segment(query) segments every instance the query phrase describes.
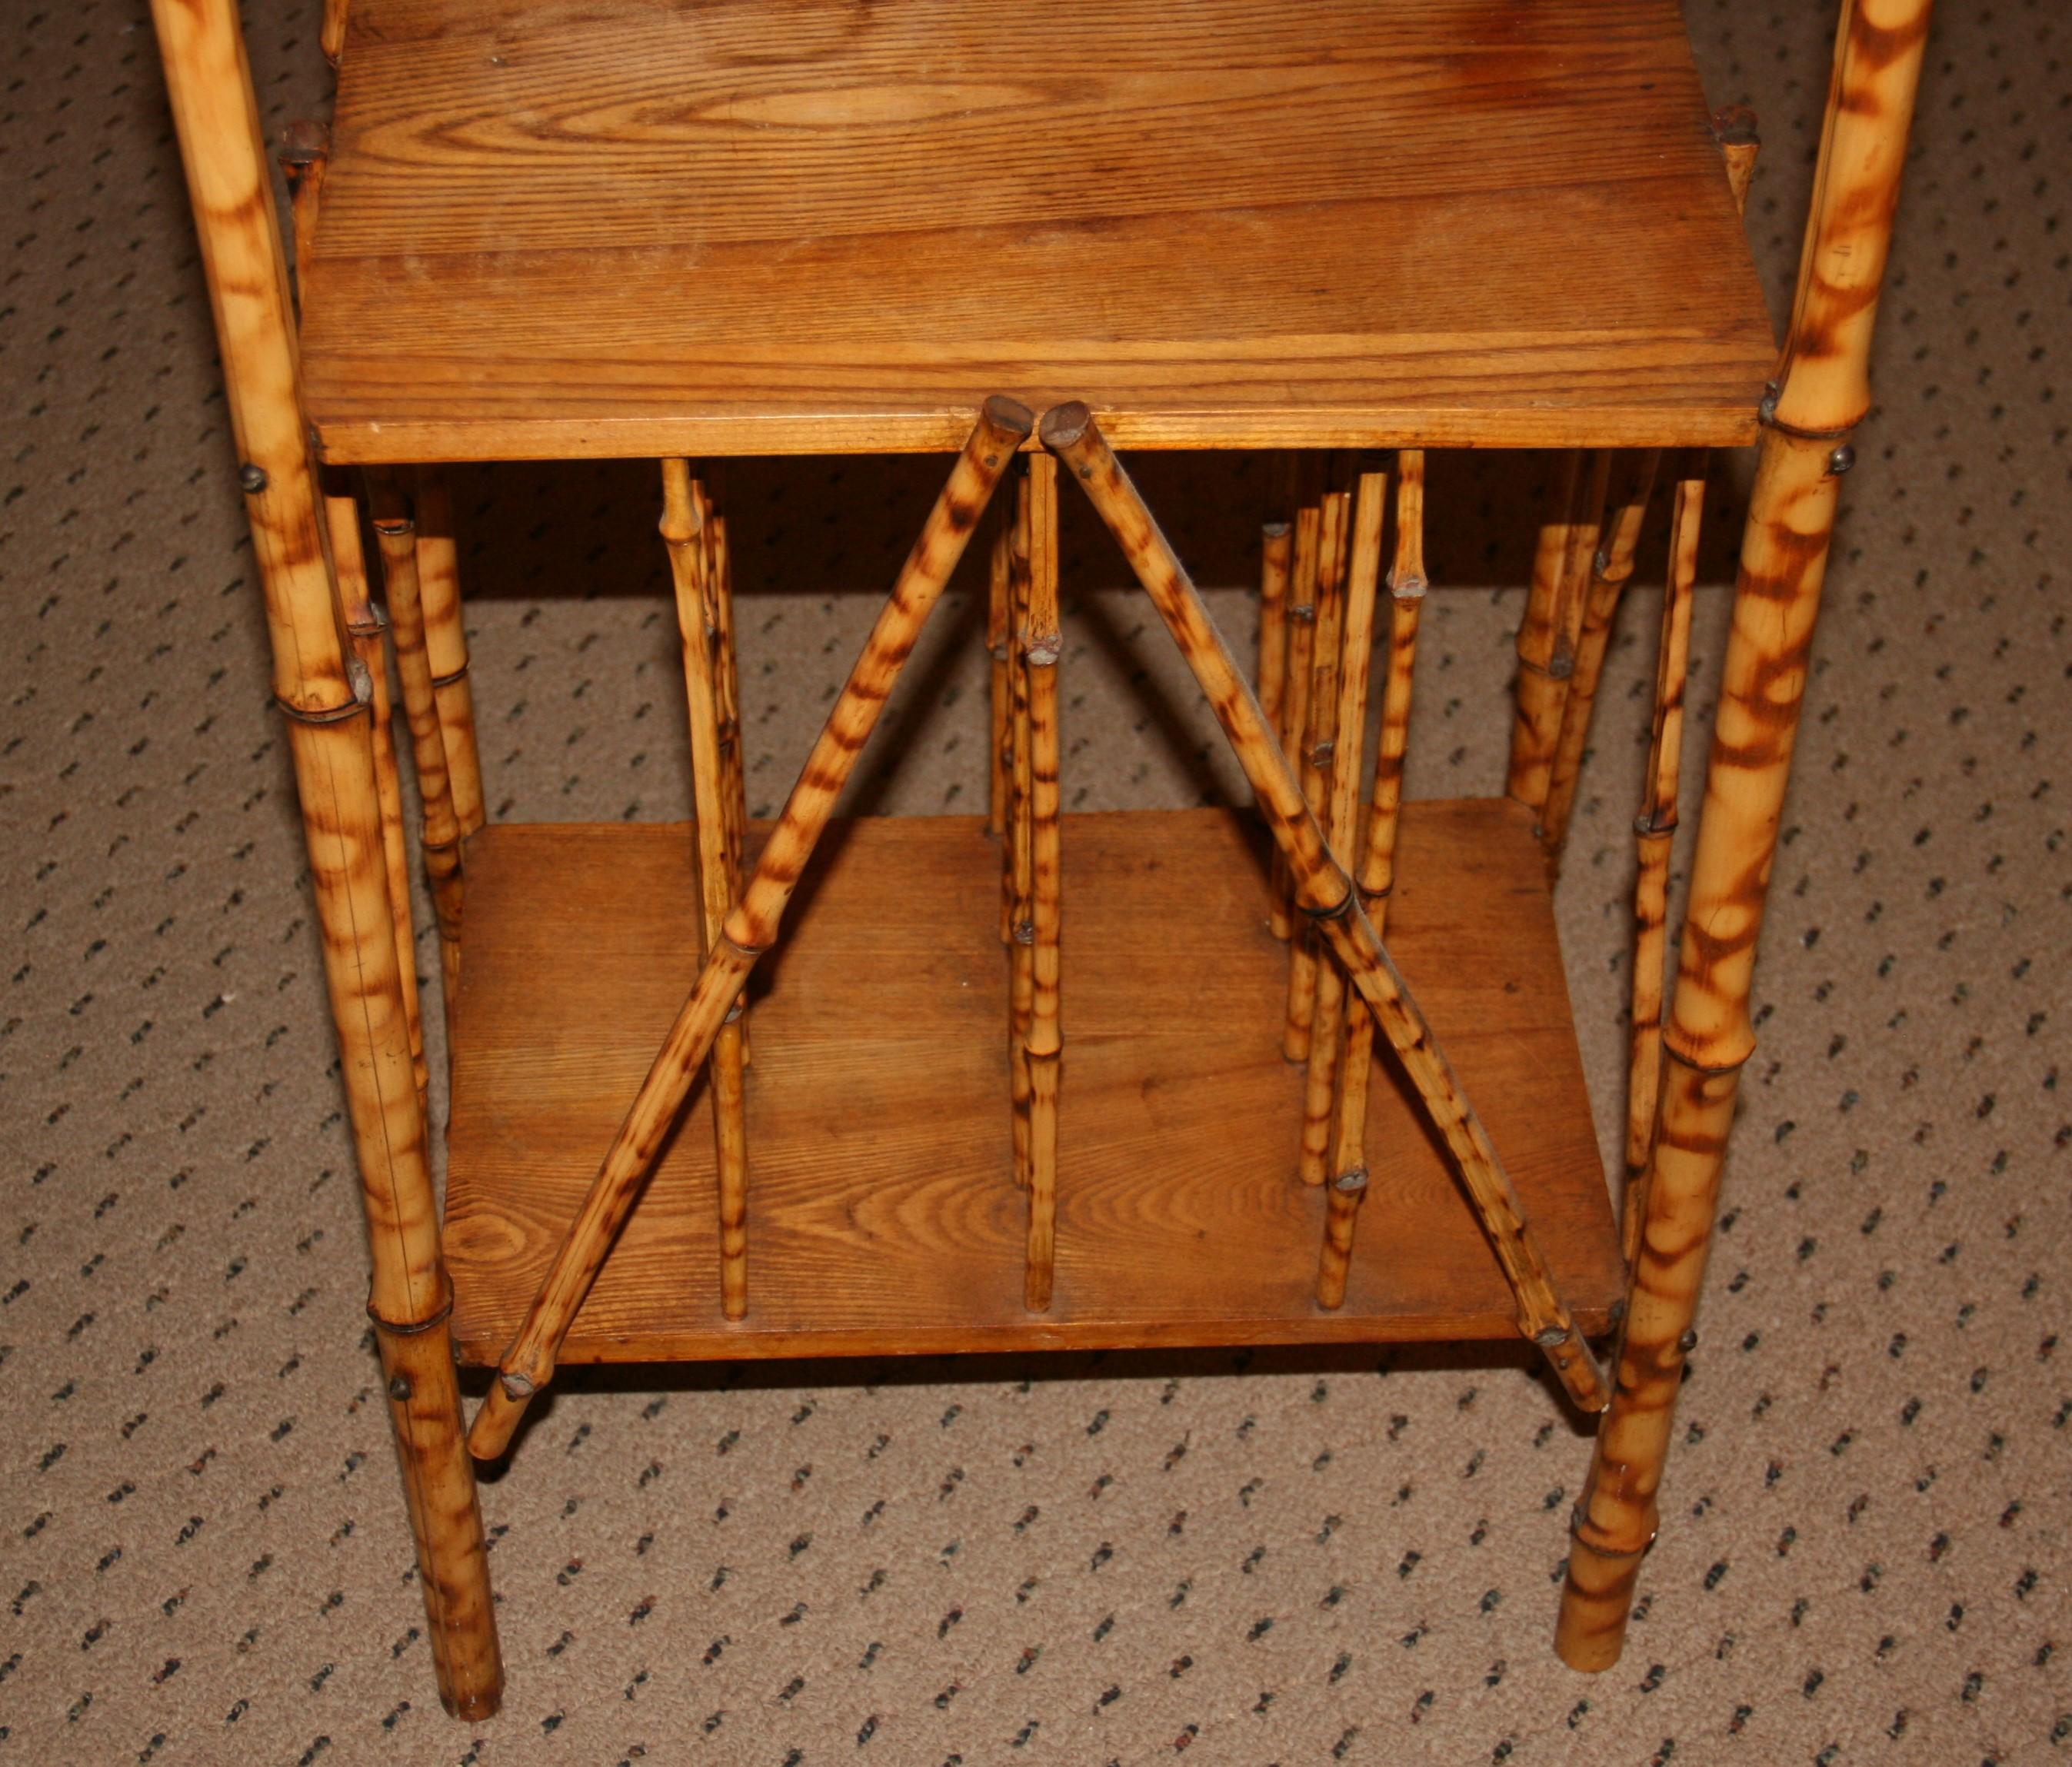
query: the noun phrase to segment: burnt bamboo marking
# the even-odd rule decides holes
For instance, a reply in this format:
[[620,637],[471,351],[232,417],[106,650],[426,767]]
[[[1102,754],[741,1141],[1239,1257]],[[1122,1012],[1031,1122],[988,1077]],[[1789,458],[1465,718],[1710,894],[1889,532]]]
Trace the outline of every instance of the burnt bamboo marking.
[[1030,710],[1030,943],[1031,1004],[1025,1048],[1030,1089],[1028,1133],[1028,1224],[1024,1299],[1028,1311],[1040,1313],[1050,1309],[1054,1279],[1059,1095],[1062,1063],[1060,746],[1059,668],[1063,649],[1058,581],[1056,462],[1040,453],[1029,458],[1026,476],[1029,550],[1028,633],[1023,652]]
[[[660,532],[668,553],[676,599],[686,689],[701,916],[701,963],[717,944],[735,897],[728,863],[726,797],[714,635],[709,621],[707,575],[713,567],[709,515],[686,461],[669,458],[660,463],[664,500]],[[730,1320],[745,1317],[747,1305],[746,1221],[747,1176],[741,1027],[738,1010],[716,1032],[709,1062],[714,1109],[715,1186],[722,1312]]]
[[1751,495],[1681,945],[1640,1239],[1617,1360],[1616,1385],[1575,1518],[1556,1648],[1572,1668],[1601,1671],[1619,1658],[1640,1562],[1658,1527],[1658,1494],[1708,1252],[1740,1073],[1755,1047],[1749,1007],[1752,976],[1832,532],[1840,475],[1854,459],[1846,439],[1868,408],[1868,349],[1929,24],[1930,0],[1844,0],[1797,300]]
[[762,850],[757,867],[648,1072],[530,1305],[469,1433],[468,1448],[479,1458],[494,1458],[505,1450],[532,1395],[551,1379],[556,1355],[750,969],[776,939],[784,910],[927,614],[937,601],[1003,475],[1033,426],[1033,415],[1015,401],[990,397],[899,574],[898,579]]
[[368,1306],[381,1350],[441,1699],[450,1713],[472,1720],[491,1716],[501,1700],[502,1671],[472,1470],[461,1445],[449,1323],[450,1302],[390,905],[372,728],[372,680],[348,649],[299,402],[292,306],[255,100],[232,0],[153,0],[152,10],[208,284],[272,653],[273,693],[286,718],[368,1239],[372,1276]]
[[1333,853],[1291,768],[1182,565],[1083,404],[1056,406],[1043,418],[1042,440],[1071,471],[1114,536],[1187,662],[1222,725],[1289,865],[1299,905],[1325,935],[1396,1050],[1433,1128],[1445,1142],[1504,1275],[1519,1302],[1521,1331],[1540,1346],[1574,1402],[1585,1411],[1601,1409],[1607,1396],[1601,1375],[1551,1278],[1517,1194],[1431,1029],[1358,900],[1353,881]]
[[[716,509],[711,489],[704,480],[693,480],[692,488],[700,523],[705,618],[712,655],[718,752],[718,819],[722,835],[723,875],[730,903],[739,897],[747,830],[744,745],[741,728],[730,530],[727,518]],[[754,1052],[748,997],[744,991],[730,1022],[736,1028],[742,1067],[753,1066]]]
[[[1374,782],[1356,888],[1379,937],[1384,934],[1386,911],[1393,881],[1395,839],[1400,808],[1404,762],[1407,750],[1418,623],[1427,586],[1423,549],[1424,456],[1420,450],[1404,450],[1398,455],[1396,474],[1396,545],[1388,577],[1391,623]],[[1316,1289],[1318,1305],[1330,1310],[1342,1305],[1350,1271],[1359,1209],[1367,1191],[1369,1173],[1364,1144],[1375,1020],[1362,1002],[1348,1012],[1325,1235]]]

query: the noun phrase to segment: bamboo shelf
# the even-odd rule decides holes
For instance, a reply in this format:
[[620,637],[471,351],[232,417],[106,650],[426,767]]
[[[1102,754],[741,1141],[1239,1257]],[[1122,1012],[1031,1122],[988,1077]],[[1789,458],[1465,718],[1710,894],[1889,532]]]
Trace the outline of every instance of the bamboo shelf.
[[[1063,835],[1067,1038],[1060,1107],[1055,1298],[1047,1315],[1023,1309],[1026,1195],[1013,1187],[1003,1013],[1008,976],[998,927],[999,852],[976,818],[866,819],[834,825],[754,990],[754,1062],[748,1074],[748,1309],[735,1323],[721,1313],[710,1104],[702,1081],[560,1354],[561,1362],[1189,1345],[1516,1338],[1516,1306],[1441,1147],[1420,1125],[1392,1062],[1377,1059],[1371,1102],[1373,1178],[1342,1309],[1327,1313],[1313,1299],[1326,1196],[1294,1178],[1304,1075],[1280,1050],[1287,951],[1269,934],[1266,843],[1246,816],[1207,810],[1067,816]],[[697,881],[690,832],[681,824],[491,826],[472,838],[454,1051],[446,1240],[462,1359],[492,1364],[504,1349],[695,971]],[[1571,1018],[1542,853],[1524,809],[1504,799],[1412,803],[1404,812],[1389,943],[1489,1124],[1581,1325],[1601,1332],[1626,1280]]]
[[1675,0],[1194,0],[1191,4],[945,0],[777,6],[764,0],[352,0],[321,204],[302,269],[304,405],[332,462],[955,449],[977,389],[1009,388],[1035,409],[1084,398],[1116,446],[1732,446],[1749,443],[1777,348]]

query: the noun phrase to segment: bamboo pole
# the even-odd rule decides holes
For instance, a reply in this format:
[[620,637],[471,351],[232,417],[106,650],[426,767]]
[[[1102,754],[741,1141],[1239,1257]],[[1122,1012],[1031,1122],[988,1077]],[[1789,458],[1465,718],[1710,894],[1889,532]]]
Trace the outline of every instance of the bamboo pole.
[[1546,805],[1564,705],[1572,672],[1593,557],[1597,549],[1611,460],[1608,451],[1572,451],[1563,458],[1555,499],[1560,519],[1542,525],[1526,613],[1516,641],[1519,664],[1512,744],[1506,794],[1532,810],[1537,823]]
[[[1400,814],[1419,618],[1427,586],[1423,548],[1424,457],[1420,450],[1403,450],[1396,460],[1396,543],[1388,577],[1392,619],[1375,770],[1362,861],[1355,880],[1362,905],[1381,937],[1393,882],[1395,839]],[[1318,1303],[1330,1310],[1343,1305],[1359,1210],[1370,1177],[1364,1144],[1375,1020],[1362,1005],[1348,1013],[1326,1234],[1317,1284]]]
[[[987,834],[995,839],[1003,839],[1008,828],[1012,787],[1012,702],[1009,669],[1009,536],[1005,524],[997,530],[989,557],[989,598],[985,639],[990,668],[989,783]],[[1012,938],[1012,889],[1004,883],[1001,914],[1001,939],[1004,944]]]
[[462,840],[482,829],[486,815],[460,591],[458,557],[450,493],[443,475],[434,467],[416,467],[413,486],[418,579],[425,630],[425,651],[446,763],[455,823]]
[[[1303,718],[1290,729],[1289,746],[1308,807],[1320,821],[1326,812],[1330,780],[1330,742],[1335,721],[1349,498],[1343,491],[1327,491],[1320,503],[1314,623],[1307,692],[1303,697]],[[1337,994],[1328,1005],[1322,1001],[1327,967],[1315,927],[1297,923],[1291,931],[1289,996],[1283,1052],[1307,1065],[1315,1061],[1318,1036],[1334,1043]],[[1297,1157],[1305,1182],[1322,1182],[1321,1161],[1314,1169]]]
[[[1362,473],[1356,509],[1342,495],[1338,532],[1350,541],[1350,564],[1330,643],[1338,660],[1329,705],[1313,701],[1312,730],[1329,725],[1312,746],[1312,758],[1326,783],[1324,826],[1334,851],[1351,853],[1358,831],[1360,785],[1388,487],[1386,473]],[[1332,1176],[1336,1095],[1349,1015],[1343,979],[1335,964],[1326,959],[1318,965],[1316,1011],[1306,1073],[1298,1174],[1305,1185],[1320,1186]],[[1368,1017],[1355,998],[1350,1017]]]
[[[718,751],[718,820],[722,836],[723,874],[729,903],[738,898],[741,889],[748,825],[745,781],[745,747],[741,727],[735,618],[729,523],[715,507],[711,489],[700,480],[692,485],[700,521],[705,622],[711,648]],[[749,998],[745,992],[738,1001],[731,1023],[736,1027],[742,1067],[754,1064]]]
[[[708,620],[709,522],[686,461],[666,458],[661,464],[664,502],[660,531],[668,552],[679,623],[687,697],[701,912],[701,963],[717,944],[735,896],[728,869],[723,770],[713,638]],[[739,1000],[715,1034],[711,1058],[715,1140],[715,1176],[722,1309],[727,1319],[741,1319],[746,1313],[746,1151]]]
[[[1257,664],[1258,693],[1268,725],[1278,733],[1281,722],[1281,702],[1285,689],[1288,661],[1288,594],[1293,549],[1293,529],[1290,522],[1276,518],[1262,528],[1260,606]],[[1285,942],[1293,929],[1288,902],[1281,890],[1272,890],[1269,922],[1273,936]]]
[[385,643],[386,621],[371,598],[356,501],[350,495],[325,496],[325,513],[344,627],[354,656],[366,671],[370,686],[370,734],[385,875],[397,957],[397,969],[420,1105],[429,1123],[428,1072],[424,1047],[400,780],[393,734],[393,713]]
[[[1286,615],[1287,635],[1284,687],[1278,702],[1279,723],[1273,731],[1283,753],[1292,762],[1297,758],[1306,722],[1315,637],[1317,588],[1322,512],[1317,504],[1300,503],[1294,520],[1292,573]],[[1289,926],[1291,974],[1301,959],[1299,942],[1306,931],[1294,918],[1293,890],[1285,859],[1276,849],[1272,860],[1272,888],[1275,919]],[[1307,1062],[1308,1027],[1289,1020],[1284,1031],[1283,1058],[1293,1062]]]
[[1667,894],[1671,847],[1678,824],[1683,724],[1690,630],[1704,504],[1707,452],[1696,450],[1687,459],[1674,491],[1670,551],[1658,655],[1651,731],[1642,809],[1636,820],[1635,943],[1630,999],[1628,1112],[1621,1232],[1629,1269],[1638,1255],[1653,1131],[1660,1088],[1662,1017],[1667,943]]
[[1033,416],[1013,400],[989,397],[761,853],[756,869],[649,1070],[532,1301],[470,1432],[468,1448],[479,1458],[494,1458],[505,1449],[531,1396],[550,1379],[557,1354],[750,969],[776,939],[783,911],[920,630],[956,565],[999,480],[1033,427]]
[[440,936],[444,1003],[450,1025],[457,1001],[463,901],[459,827],[454,812],[446,750],[437,708],[435,684],[427,655],[414,524],[400,494],[387,474],[368,477],[401,696],[410,736],[421,806],[421,852],[430,884]]
[[1009,548],[1012,818],[1009,829],[1008,888],[1011,900],[1009,957],[1009,1063],[1012,1173],[1017,1187],[1026,1190],[1030,1184],[1033,1156],[1031,1128],[1034,1079],[1028,1057],[1034,1007],[1034,751],[1028,649],[1031,636],[1032,547],[1030,530],[1031,508],[1027,465],[1025,462],[1015,475]]
[[[1290,632],[1279,740],[1282,751],[1299,775],[1313,691],[1321,581],[1323,512],[1320,503],[1297,511],[1293,600],[1288,615]],[[1283,1045],[1284,1058],[1291,1062],[1307,1063],[1314,1013],[1314,977],[1315,957],[1309,927],[1293,918],[1293,887],[1284,860],[1276,856],[1276,886],[1288,902],[1291,923],[1289,984]]]
[[1556,1647],[1572,1668],[1602,1670],[1619,1658],[1641,1558],[1654,1536],[1675,1395],[1684,1375],[1741,1071],[1756,1046],[1749,1009],[1753,972],[1832,532],[1839,477],[1854,459],[1847,439],[1868,408],[1868,355],[1928,28],[1930,0],[1849,0],[1843,10],[1801,281],[1751,497],[1684,925],[1642,1238],[1618,1355],[1616,1387],[1575,1520]]
[[1029,1116],[1029,1207],[1024,1305],[1030,1312],[1044,1313],[1050,1305],[1054,1278],[1059,1084],[1062,1058],[1060,935],[1061,914],[1060,743],[1058,670],[1063,648],[1058,591],[1056,462],[1046,454],[1029,459],[1027,480],[1029,553],[1028,634],[1023,653],[1030,708],[1031,1005],[1025,1045],[1030,1089]]
[[320,48],[325,58],[334,68],[339,65],[346,35],[350,0],[323,0],[320,31]]
[[326,978],[368,1227],[372,1278],[368,1300],[406,1496],[441,1697],[450,1712],[473,1720],[491,1716],[500,1701],[502,1674],[472,1470],[462,1449],[449,1325],[450,1302],[408,1031],[385,865],[372,730],[372,681],[349,655],[299,402],[291,303],[257,111],[232,0],[154,0],[152,7],[208,283],[272,650],[273,692],[287,721],[323,951]]
[[1177,556],[1082,403],[1055,406],[1042,420],[1042,440],[1072,471],[1121,547],[1204,692],[1288,861],[1299,905],[1323,933],[1397,1054],[1433,1129],[1445,1142],[1519,1308],[1521,1330],[1540,1345],[1574,1402],[1584,1410],[1600,1410],[1606,1396],[1601,1373],[1552,1282],[1518,1196],[1430,1028],[1358,900],[1353,881],[1330,849],[1293,772]]
[[1572,671],[1564,698],[1539,833],[1552,869],[1557,869],[1567,835],[1614,617],[1633,573],[1635,554],[1651,501],[1661,454],[1658,450],[1627,450],[1619,458],[1626,476],[1610,505],[1601,545],[1587,569],[1588,588],[1573,655]]

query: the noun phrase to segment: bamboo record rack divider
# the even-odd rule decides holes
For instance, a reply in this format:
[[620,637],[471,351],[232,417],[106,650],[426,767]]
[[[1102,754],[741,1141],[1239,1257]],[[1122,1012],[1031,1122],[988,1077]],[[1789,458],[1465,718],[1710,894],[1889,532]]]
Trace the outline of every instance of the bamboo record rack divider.
[[[1244,45],[1284,22],[1217,0],[1119,25],[1080,0],[1030,10],[948,0],[936,23],[948,59],[990,92],[994,60],[1051,61],[1095,83],[1133,38],[1154,104],[1112,93],[1133,140],[1199,109],[1256,142],[1259,154],[1157,159],[1125,213],[1066,130],[1018,126],[1030,159],[1000,179],[976,174],[956,129],[835,123],[814,151],[858,158],[919,232],[883,269],[944,349],[934,364],[887,347],[843,181],[797,176],[779,132],[734,142],[742,179],[829,230],[801,354],[753,207],[675,175],[680,142],[629,124],[668,215],[691,187],[711,204],[705,299],[645,303],[656,223],[576,131],[549,132],[501,175],[558,194],[501,211],[491,277],[475,275],[466,154],[423,181],[401,158],[443,153],[450,83],[480,60],[480,31],[510,31],[544,51],[512,67],[531,113],[587,115],[582,69],[609,65],[686,86],[746,64],[697,35],[740,27],[606,0],[579,17],[508,0],[327,0],[323,41],[343,66],[339,117],[281,150],[299,269],[294,291],[231,0],[153,0],[228,385],[370,1227],[370,1296],[443,1699],[475,1719],[503,1686],[473,1464],[504,1454],[558,1367],[571,1362],[995,1350],[1524,1338],[1580,1414],[1603,1414],[1572,1527],[1556,1648],[1572,1666],[1616,1661],[1658,1505],[1737,1078],[1752,1050],[1753,960],[1848,437],[1868,407],[1867,360],[1929,0],[1843,0],[1814,212],[1782,361],[1774,368],[1737,220],[1754,166],[1753,120],[1714,119],[1714,148],[1693,149],[1695,85],[1671,0],[1319,0],[1290,27],[1343,112],[1227,104],[1272,57]],[[682,824],[532,828],[491,824],[485,809],[451,495],[436,464],[464,455],[619,453],[656,462],[687,709],[693,799]],[[758,446],[828,452],[901,447],[950,458],[939,492],[802,770],[774,818],[751,821],[721,457]],[[1523,614],[1505,796],[1406,802],[1433,451],[1451,443],[1556,448]],[[1598,1156],[1552,910],[1601,682],[1659,488],[1667,512],[1645,787],[1634,826],[1634,968],[1618,1208]],[[1097,523],[1152,605],[1244,771],[1249,803],[1227,808],[1067,816],[1061,572],[1067,520]],[[823,838],[930,611],[975,546],[989,651],[984,816],[861,820]],[[1261,527],[1256,668],[1248,677],[1115,446],[1246,445],[1276,451],[1276,505]],[[1673,987],[1667,976],[1686,681],[1709,449],[1761,438],[1760,454]],[[1273,218],[1309,208],[1266,183],[1359,148],[1310,193],[1346,236],[1395,236],[1432,172],[1390,160],[1390,141],[1453,144],[1450,228],[1419,230],[1429,264],[1334,257],[1317,230],[1315,277],[1289,278]],[[1535,222],[1611,229],[1626,256],[1617,281],[1581,290],[1565,332],[1504,277]],[[1601,173],[1622,200],[1577,208],[1534,172],[1567,128],[1577,154],[1603,138],[1610,102],[1632,151]],[[1031,269],[1007,237],[1074,237],[1045,206],[1065,203],[1129,268],[1092,302],[1075,262]],[[1515,37],[1539,132],[1520,137],[1499,82],[1400,67],[1457,69],[1449,32]],[[1201,256],[1198,216],[1255,205],[1265,257],[1207,287],[1182,273]],[[812,76],[837,96],[908,59],[910,19],[877,18]],[[567,281],[557,214],[624,273]],[[411,857],[431,890],[440,962],[417,973]],[[450,1181],[442,1222],[427,1160],[433,1096],[445,1085]],[[494,1370],[464,1437],[454,1359]],[[1551,51],[1597,32],[1602,91]],[[425,1012],[447,1013],[450,1075],[426,1071]],[[369,278],[416,228],[424,274]],[[660,354],[591,349],[653,323]]]

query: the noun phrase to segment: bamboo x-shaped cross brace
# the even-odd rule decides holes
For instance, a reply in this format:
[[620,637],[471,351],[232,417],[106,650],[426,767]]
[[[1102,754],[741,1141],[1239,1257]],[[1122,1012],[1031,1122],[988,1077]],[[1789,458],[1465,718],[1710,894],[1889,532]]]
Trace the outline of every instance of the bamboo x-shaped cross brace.
[[[532,1395],[551,1378],[557,1352],[751,968],[775,941],[783,912],[906,657],[1013,457],[1034,425],[1030,412],[997,395],[988,401],[764,848],[754,877],[727,920],[539,1288],[469,1434],[470,1451],[485,1460],[504,1452]],[[1601,1373],[1556,1290],[1512,1186],[1457,1080],[1305,799],[1299,782],[1180,561],[1083,403],[1054,407],[1042,422],[1041,441],[1074,475],[1115,536],[1194,674],[1249,780],[1289,869],[1297,899],[1318,927],[1409,1075],[1427,1118],[1445,1141],[1518,1305],[1521,1330],[1542,1348],[1569,1395],[1584,1410],[1601,1411],[1610,1396]]]

